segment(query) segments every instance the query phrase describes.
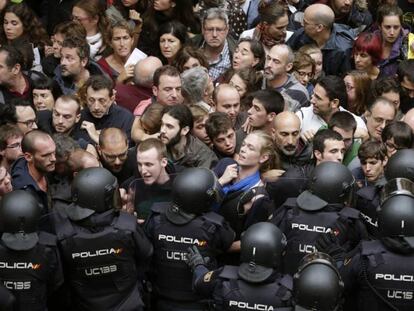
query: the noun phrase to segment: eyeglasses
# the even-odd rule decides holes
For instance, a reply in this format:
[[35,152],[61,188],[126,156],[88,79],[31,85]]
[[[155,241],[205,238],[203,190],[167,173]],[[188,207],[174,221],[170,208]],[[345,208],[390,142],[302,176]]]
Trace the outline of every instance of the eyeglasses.
[[29,128],[31,128],[35,125],[37,121],[36,119],[31,119],[33,120],[21,121],[17,121],[17,123],[20,123],[25,125]]
[[299,76],[303,78],[303,77],[307,76],[308,78],[312,79],[314,75],[314,73],[310,72],[306,72],[297,70],[296,72]]
[[102,151],[102,155],[109,161],[115,161],[117,158],[122,161],[127,159],[128,153],[128,149],[127,149],[122,153],[114,155],[110,155],[105,153]]
[[15,143],[14,143],[6,146],[6,148],[12,149],[16,148],[20,148],[21,147],[21,143],[19,142]]
[[204,31],[207,33],[215,33],[213,32],[220,33],[224,33],[227,29],[227,27],[223,27],[225,28],[204,28]]

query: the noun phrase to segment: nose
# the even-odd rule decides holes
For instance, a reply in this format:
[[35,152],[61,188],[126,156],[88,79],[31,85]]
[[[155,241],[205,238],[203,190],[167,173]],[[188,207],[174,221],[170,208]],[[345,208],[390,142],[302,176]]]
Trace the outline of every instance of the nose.
[[166,133],[165,129],[165,125],[162,125],[160,129],[160,134],[165,134]]
[[99,103],[95,102],[92,106],[93,109],[91,110],[98,111],[100,107]]
[[344,155],[344,154],[340,152],[339,154],[338,152],[338,158],[337,158],[339,163],[342,163]]
[[306,75],[302,78],[303,80],[306,84],[308,83],[310,79],[308,75]]
[[122,163],[119,157],[117,156],[115,159],[114,164],[117,164],[118,165]]
[[50,162],[53,162],[51,163],[56,162],[56,156],[53,152],[53,154],[51,154],[50,158]]
[[381,131],[385,128],[386,124],[386,120],[383,120],[380,126]]
[[289,145],[293,144],[293,137],[289,135],[287,138],[287,142]]
[[171,92],[171,97],[176,98],[177,98],[178,95],[177,90],[173,89]]
[[59,124],[62,124],[63,122],[63,116],[59,116],[58,121]]
[[33,129],[37,129],[38,127],[35,121],[31,127]]
[[250,117],[252,115],[252,111],[253,107],[251,107],[247,112]]

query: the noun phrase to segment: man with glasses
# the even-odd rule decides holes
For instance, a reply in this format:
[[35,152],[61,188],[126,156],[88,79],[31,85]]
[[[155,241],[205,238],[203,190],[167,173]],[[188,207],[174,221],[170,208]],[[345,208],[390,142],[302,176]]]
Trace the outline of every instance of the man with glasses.
[[114,127],[120,129],[126,133],[129,142],[131,135],[131,129],[133,122],[133,116],[131,112],[115,104],[115,93],[113,81],[109,77],[102,75],[95,76],[91,76],[86,82],[84,87],[86,91],[86,101],[87,107],[81,111],[81,128],[85,129],[94,143],[98,143],[100,131],[105,128]]
[[211,78],[215,82],[222,76],[227,69],[231,67],[231,61],[233,53],[236,47],[236,41],[230,36],[228,36],[229,28],[228,16],[224,10],[217,8],[211,8],[206,11],[202,21],[203,28],[202,29],[202,35],[196,35],[193,39],[194,45],[201,48],[209,63],[209,73]]
[[118,180],[119,184],[121,184],[126,180],[132,176],[138,176],[138,172],[136,158],[136,153],[135,148],[128,150],[128,141],[125,132],[117,128],[112,127],[110,128],[106,128],[102,130],[99,136],[99,143],[97,146],[98,155],[103,166],[111,172]]
[[334,24],[335,19],[335,15],[333,11],[329,6],[322,4],[313,4],[306,8],[304,12],[303,23],[303,27],[297,30],[288,41],[287,44],[291,46],[293,50],[297,50],[305,44],[314,43],[322,50],[323,58],[323,69],[327,75],[342,75],[351,69],[351,58],[354,35],[346,26],[338,24]]
[[9,173],[12,164],[14,161],[23,155],[21,148],[21,143],[23,136],[23,134],[19,128],[15,125],[9,124],[4,125],[0,126],[0,166],[5,168]]
[[368,106],[364,116],[365,116],[369,136],[381,142],[381,136],[382,132],[386,125],[394,121],[397,111],[395,105],[385,98],[379,97],[372,103]]
[[15,99],[11,101],[11,105],[15,107],[15,112],[17,120],[17,125],[20,130],[25,134],[33,130],[38,128],[37,123],[37,116],[33,104],[26,100],[22,99]]

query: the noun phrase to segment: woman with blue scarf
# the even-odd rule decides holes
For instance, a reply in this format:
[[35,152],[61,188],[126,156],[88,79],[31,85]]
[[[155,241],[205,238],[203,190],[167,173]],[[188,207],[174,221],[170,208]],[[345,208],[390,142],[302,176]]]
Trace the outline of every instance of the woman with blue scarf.
[[223,200],[222,204],[216,207],[216,211],[225,218],[236,233],[236,241],[240,239],[241,233],[254,223],[262,221],[266,221],[273,206],[262,181],[261,174],[269,170],[280,167],[279,160],[272,138],[272,137],[261,131],[255,131],[248,135],[243,142],[236,161],[231,158],[225,158],[219,161],[214,170],[222,187],[221,192]]

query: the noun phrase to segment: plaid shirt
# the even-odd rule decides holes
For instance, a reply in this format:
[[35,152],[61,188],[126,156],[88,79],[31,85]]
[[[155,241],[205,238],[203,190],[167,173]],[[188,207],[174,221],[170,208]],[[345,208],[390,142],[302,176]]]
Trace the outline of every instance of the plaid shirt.
[[209,63],[209,74],[211,78],[214,82],[227,71],[227,69],[231,67],[231,59],[227,41],[226,39],[222,52],[221,52],[217,61]]

